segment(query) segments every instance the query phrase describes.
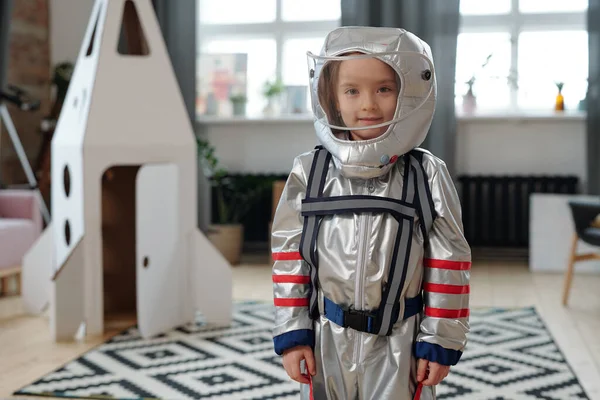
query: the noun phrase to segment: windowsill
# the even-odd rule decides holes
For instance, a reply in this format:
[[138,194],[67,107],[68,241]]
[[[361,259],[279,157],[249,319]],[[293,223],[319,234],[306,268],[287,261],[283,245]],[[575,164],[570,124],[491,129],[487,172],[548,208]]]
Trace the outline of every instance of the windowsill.
[[508,111],[492,111],[482,110],[477,111],[473,114],[467,114],[457,110],[456,118],[460,122],[500,122],[504,121],[519,122],[532,122],[549,120],[550,121],[585,121],[587,112],[583,111],[574,110],[558,112],[551,110],[530,110]]
[[259,116],[248,117],[244,116],[216,117],[218,116],[197,116],[197,123],[203,125],[215,125],[238,124],[258,124],[281,123],[310,122],[314,121],[312,114],[285,114],[283,115],[275,116],[271,117]]
[[[585,111],[566,111],[562,112],[546,111],[483,111],[478,111],[473,114],[466,114],[458,111],[456,117],[458,122],[496,122],[509,121],[513,122],[528,121],[584,121],[586,117]],[[313,123],[313,116],[310,114],[287,114],[271,117],[257,116],[253,117],[237,116],[227,117],[205,116],[197,116],[197,124],[204,125],[210,126],[217,125],[258,124],[303,123]]]

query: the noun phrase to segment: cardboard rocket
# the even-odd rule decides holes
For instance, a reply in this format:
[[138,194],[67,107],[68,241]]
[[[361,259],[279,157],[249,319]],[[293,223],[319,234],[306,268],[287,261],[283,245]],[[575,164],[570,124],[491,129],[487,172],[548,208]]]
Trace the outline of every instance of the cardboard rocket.
[[194,134],[150,0],[96,0],[52,143],[51,190],[52,222],[24,259],[23,268],[23,294],[26,306],[32,312],[39,312],[49,303],[52,336],[56,340],[70,340],[83,325],[86,334],[102,334],[107,319],[134,314],[142,337],[149,337],[194,320],[195,312],[200,310],[209,322],[226,325],[231,319],[231,270],[228,263],[197,228],[197,160]]

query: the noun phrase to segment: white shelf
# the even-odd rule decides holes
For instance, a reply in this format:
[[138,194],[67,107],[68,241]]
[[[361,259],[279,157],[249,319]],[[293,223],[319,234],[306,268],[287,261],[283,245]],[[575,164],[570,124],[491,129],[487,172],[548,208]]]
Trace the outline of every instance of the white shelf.
[[558,112],[552,110],[548,111],[529,110],[525,111],[478,111],[474,114],[466,114],[461,112],[457,112],[457,121],[462,122],[500,122],[504,121],[519,122],[532,122],[548,120],[551,121],[585,121],[586,117],[586,111],[576,111],[578,110]]
[[[517,122],[555,121],[585,121],[586,115],[585,111],[567,111],[563,112],[545,111],[517,111],[513,112],[501,111],[479,111],[474,114],[465,114],[459,111],[456,116],[458,122],[501,122],[506,121]],[[232,117],[197,116],[197,124],[202,125],[227,125],[250,124],[264,124],[313,123],[313,116],[310,114],[290,114],[271,117],[265,117],[261,116],[251,117],[240,116]]]
[[260,116],[254,117],[247,117],[243,116],[229,117],[199,116],[197,118],[197,123],[201,125],[216,125],[239,124],[265,124],[288,123],[295,123],[300,122],[313,123],[313,116],[310,114],[289,114],[287,115],[282,115],[274,117],[264,117]]

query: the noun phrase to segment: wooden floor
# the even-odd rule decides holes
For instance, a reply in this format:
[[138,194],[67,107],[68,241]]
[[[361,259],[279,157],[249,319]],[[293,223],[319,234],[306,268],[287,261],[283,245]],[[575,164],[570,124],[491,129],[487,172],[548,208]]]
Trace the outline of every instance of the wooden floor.
[[[510,307],[535,306],[541,315],[591,399],[600,400],[600,274],[590,275],[581,274],[574,277],[570,305],[565,309],[560,303],[563,279],[562,274],[550,274],[530,273],[525,264],[491,263],[473,263],[471,283],[472,290],[471,307],[483,307],[487,306]],[[0,398],[9,397],[16,390],[28,384],[99,344],[116,332],[108,332],[104,338],[89,338],[85,342],[56,344],[49,341],[48,318],[24,316],[20,298],[0,299]],[[268,266],[245,264],[234,268],[234,299],[239,300],[253,299],[271,301],[271,271]],[[262,259],[252,259],[246,261],[267,263]]]

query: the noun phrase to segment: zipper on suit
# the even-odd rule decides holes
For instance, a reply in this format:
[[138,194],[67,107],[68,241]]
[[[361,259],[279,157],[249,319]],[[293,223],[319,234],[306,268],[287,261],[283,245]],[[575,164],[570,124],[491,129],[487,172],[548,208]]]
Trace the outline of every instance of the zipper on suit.
[[[364,310],[365,306],[364,295],[364,273],[368,259],[367,245],[368,241],[367,239],[371,229],[371,224],[372,222],[369,214],[361,214],[359,218],[359,241],[357,259],[357,268],[355,278],[355,299],[354,303],[357,310]],[[363,344],[362,335],[363,337],[363,332],[357,332],[354,347],[354,363],[358,364],[362,361]],[[369,195],[374,192],[374,184],[372,179],[368,179],[366,186]]]

